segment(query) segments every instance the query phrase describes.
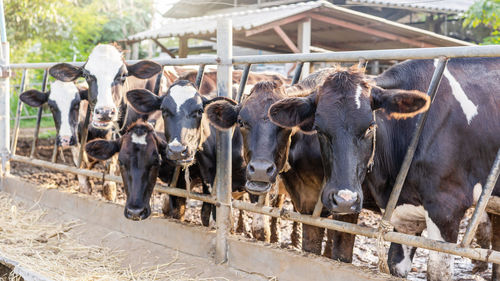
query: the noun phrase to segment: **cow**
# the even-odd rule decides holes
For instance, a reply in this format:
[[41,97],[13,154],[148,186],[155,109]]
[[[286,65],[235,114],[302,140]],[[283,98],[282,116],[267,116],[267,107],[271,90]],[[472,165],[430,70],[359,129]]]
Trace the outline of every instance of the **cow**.
[[[290,196],[295,209],[303,214],[312,214],[321,190],[323,178],[323,169],[318,140],[316,134],[306,134],[294,129],[280,127],[271,122],[268,117],[268,109],[275,102],[289,97],[281,83],[274,81],[264,81],[256,83],[250,93],[239,105],[229,99],[220,100],[208,105],[206,111],[210,121],[217,129],[228,130],[237,125],[242,133],[244,146],[244,156],[247,163],[245,189],[251,193],[256,194],[263,194],[268,192],[277,181],[281,181]],[[332,233],[336,237],[334,250],[330,240],[325,250],[325,255],[345,262],[352,262],[353,235],[338,233]],[[303,232],[302,249],[306,251],[321,254],[324,232],[324,228],[303,225]],[[345,221],[357,222],[357,214],[337,217]],[[328,216],[326,209],[322,211],[322,216]]]
[[[424,93],[437,66],[437,60],[410,60],[393,66],[372,81],[367,80],[362,70],[355,67],[324,70],[328,76],[319,87],[304,87],[298,91],[304,96],[284,99],[272,105],[269,110],[269,118],[278,125],[289,128],[299,126],[304,131],[318,133],[325,172],[324,188],[321,198],[323,204],[333,213],[357,213],[362,208],[364,188],[372,195],[378,207],[384,210],[416,125],[416,116],[429,108],[430,98]],[[444,76],[431,109],[405,183],[391,221],[397,232],[419,235],[426,227],[429,238],[453,243],[457,242],[459,224],[465,212],[474,202],[482,189],[473,187],[479,182],[484,183],[496,153],[500,146],[500,96],[496,90],[500,80],[500,58],[463,58],[450,59],[444,71]],[[410,270],[415,248],[392,243],[389,252],[389,264],[391,273],[404,278]],[[430,251],[427,272],[428,280],[448,280],[452,278],[453,265],[451,255]],[[492,215],[493,250],[500,250],[500,226],[498,216]],[[493,280],[499,280],[499,265],[494,265]],[[493,196],[500,196],[500,183],[496,183]],[[369,165],[373,154],[373,166]]]
[[[49,73],[58,80],[65,82],[69,82],[74,81],[80,77],[84,77],[89,86],[88,97],[89,106],[92,111],[91,120],[91,127],[108,131],[112,129],[113,125],[117,127],[116,131],[123,133],[127,126],[140,118],[146,119],[148,116],[143,116],[128,108],[125,100],[124,95],[129,89],[144,88],[148,88],[154,90],[157,78],[153,76],[161,71],[161,66],[154,62],[145,60],[129,65],[124,62],[122,53],[117,46],[109,44],[99,44],[93,49],[84,65],[79,67],[66,63],[57,64],[49,69]],[[116,185],[111,182],[106,182],[103,187],[103,193],[106,199],[114,201],[116,197]],[[115,158],[110,166],[110,173],[116,173],[116,163]]]

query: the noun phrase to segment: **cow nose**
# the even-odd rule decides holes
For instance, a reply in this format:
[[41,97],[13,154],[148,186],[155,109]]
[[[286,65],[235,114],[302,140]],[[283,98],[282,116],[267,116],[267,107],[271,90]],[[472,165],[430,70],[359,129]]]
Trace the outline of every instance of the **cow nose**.
[[112,107],[96,107],[95,112],[101,121],[110,121],[116,114],[116,108]]
[[251,160],[247,168],[247,174],[248,180],[254,181],[265,182],[271,182],[276,173],[276,166],[273,162],[266,160],[262,160]]
[[180,160],[188,158],[188,147],[181,144],[169,144],[168,147],[167,155],[169,159],[174,160]]
[[72,137],[70,136],[60,136],[59,139],[59,145],[64,147],[72,145]]
[[325,191],[322,196],[323,205],[328,208],[331,212],[336,213],[356,213],[360,211],[361,207],[361,201],[359,196],[357,192],[354,192],[348,189],[337,190]]
[[147,218],[147,208],[143,207],[137,208],[133,208],[125,207],[125,216],[127,219],[134,220],[141,220]]

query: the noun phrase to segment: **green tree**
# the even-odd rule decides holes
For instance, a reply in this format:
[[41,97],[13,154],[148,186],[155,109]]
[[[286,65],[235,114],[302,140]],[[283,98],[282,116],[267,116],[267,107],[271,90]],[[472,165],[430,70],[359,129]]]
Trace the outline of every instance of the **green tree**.
[[500,44],[500,0],[479,0],[473,4],[465,14],[464,26],[475,28],[481,25],[487,26],[492,29],[490,36],[486,37],[483,42],[485,44]]

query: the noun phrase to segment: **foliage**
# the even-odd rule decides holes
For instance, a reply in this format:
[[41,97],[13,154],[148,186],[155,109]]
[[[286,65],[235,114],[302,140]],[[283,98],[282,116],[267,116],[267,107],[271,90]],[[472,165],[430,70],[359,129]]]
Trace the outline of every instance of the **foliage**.
[[479,0],[473,4],[465,14],[464,26],[475,28],[481,25],[487,26],[492,29],[490,36],[486,37],[483,42],[485,44],[500,44],[500,0]]

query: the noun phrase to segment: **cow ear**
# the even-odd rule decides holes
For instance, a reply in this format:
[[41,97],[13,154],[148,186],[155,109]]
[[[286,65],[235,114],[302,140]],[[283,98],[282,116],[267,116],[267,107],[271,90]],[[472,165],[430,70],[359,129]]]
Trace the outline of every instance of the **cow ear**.
[[73,81],[82,76],[82,69],[81,67],[77,67],[67,63],[60,63],[51,67],[49,70],[50,75],[54,77],[56,79],[65,82],[69,82]]
[[95,159],[104,161],[110,158],[120,150],[120,140],[110,140],[98,139],[90,142],[86,144],[85,149],[88,155]]
[[39,107],[41,106],[48,101],[49,94],[50,92],[45,93],[38,90],[32,89],[33,90],[29,90],[22,93],[19,98],[25,103],[32,107]]
[[140,113],[147,114],[160,109],[162,101],[164,96],[160,97],[154,94],[150,91],[146,89],[133,89],[135,90],[128,91],[126,95],[129,103],[136,111]]
[[240,107],[235,101],[229,98],[222,97],[218,97],[209,101],[205,111],[210,122],[212,124],[218,129],[222,130],[226,130],[232,127],[237,121],[238,115],[239,115]]
[[271,121],[279,126],[291,128],[292,127],[299,126],[301,130],[308,132],[313,130],[316,107],[315,98],[316,94],[312,94],[307,97],[296,97],[283,99],[273,104],[269,109],[268,115],[269,115]]
[[371,106],[373,110],[382,109],[392,118],[399,119],[411,118],[418,114],[427,111],[430,105],[430,97],[422,92],[414,90],[411,91],[398,89],[388,90],[374,86],[371,91]]
[[88,89],[79,88],[78,90],[79,90],[80,99],[83,100],[88,100]]
[[131,75],[141,79],[145,79],[149,78],[162,71],[162,67],[158,64],[152,61],[147,60],[143,60],[132,65],[127,65],[128,75]]

